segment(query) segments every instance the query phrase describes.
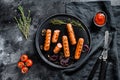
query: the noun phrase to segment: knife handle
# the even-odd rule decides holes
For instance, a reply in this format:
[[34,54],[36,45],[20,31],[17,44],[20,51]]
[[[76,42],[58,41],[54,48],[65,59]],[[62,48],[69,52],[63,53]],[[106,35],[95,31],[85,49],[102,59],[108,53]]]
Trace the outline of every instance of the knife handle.
[[107,61],[105,60],[104,59],[101,63],[100,72],[99,76],[99,80],[105,80],[106,74],[107,65]]
[[98,58],[91,71],[89,75],[87,80],[93,80],[94,74],[95,76],[96,70],[97,70],[99,66],[102,61],[102,59]]

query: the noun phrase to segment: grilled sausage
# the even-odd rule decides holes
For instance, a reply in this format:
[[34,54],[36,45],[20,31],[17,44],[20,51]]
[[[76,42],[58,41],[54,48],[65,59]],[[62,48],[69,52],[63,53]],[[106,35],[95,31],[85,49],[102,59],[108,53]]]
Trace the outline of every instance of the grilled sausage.
[[67,36],[62,36],[62,40],[64,53],[65,58],[66,58],[70,57],[70,53],[68,40]]
[[57,44],[53,51],[55,54],[59,53],[60,49],[61,51],[62,45],[61,43],[57,43]]
[[75,54],[74,58],[77,60],[80,58],[83,46],[84,42],[84,39],[83,38],[79,38],[78,42],[76,47]]
[[76,40],[75,36],[72,25],[71,23],[67,23],[67,29],[70,41],[72,45],[75,45],[76,44]]
[[54,30],[54,32],[52,38],[52,43],[56,43],[58,41],[59,33],[60,35],[60,30]]
[[46,34],[44,46],[44,49],[45,51],[49,51],[50,48],[51,36],[52,31],[49,29],[47,29]]

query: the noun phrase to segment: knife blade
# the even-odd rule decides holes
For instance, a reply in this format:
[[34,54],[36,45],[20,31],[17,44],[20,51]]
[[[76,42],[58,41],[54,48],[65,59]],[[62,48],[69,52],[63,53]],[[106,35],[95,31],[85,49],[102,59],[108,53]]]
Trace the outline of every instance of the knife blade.
[[103,46],[104,49],[102,53],[103,60],[106,60],[108,57],[108,52],[109,40],[109,31],[106,31],[105,34],[104,47]]

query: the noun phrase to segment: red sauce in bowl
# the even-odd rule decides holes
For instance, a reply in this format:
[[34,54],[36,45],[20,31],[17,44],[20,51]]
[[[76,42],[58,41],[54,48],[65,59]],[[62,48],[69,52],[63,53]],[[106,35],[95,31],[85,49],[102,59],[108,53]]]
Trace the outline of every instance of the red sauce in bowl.
[[98,26],[103,26],[106,22],[106,16],[103,12],[99,12],[95,15],[94,19],[94,23]]

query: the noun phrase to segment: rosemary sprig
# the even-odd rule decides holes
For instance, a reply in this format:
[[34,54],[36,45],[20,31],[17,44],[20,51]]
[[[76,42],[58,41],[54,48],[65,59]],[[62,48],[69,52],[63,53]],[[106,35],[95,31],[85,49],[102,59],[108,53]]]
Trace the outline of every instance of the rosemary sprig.
[[79,21],[72,20],[68,20],[68,23],[66,20],[66,22],[62,20],[58,19],[52,19],[50,23],[52,23],[54,25],[63,25],[69,23],[70,23],[74,26],[77,26],[81,28],[85,31],[85,30]]
[[85,31],[85,30],[79,21],[72,20],[70,23],[75,26],[77,26],[81,28]]
[[30,9],[28,12],[28,16],[26,17],[24,13],[23,7],[21,6],[18,7],[19,12],[20,10],[21,18],[17,19],[15,16],[15,19],[17,23],[18,27],[25,37],[27,39],[28,39],[30,27],[31,20],[30,15]]
[[60,25],[65,24],[67,23],[63,21],[58,19],[54,19],[50,21],[52,22],[51,23],[55,25]]

